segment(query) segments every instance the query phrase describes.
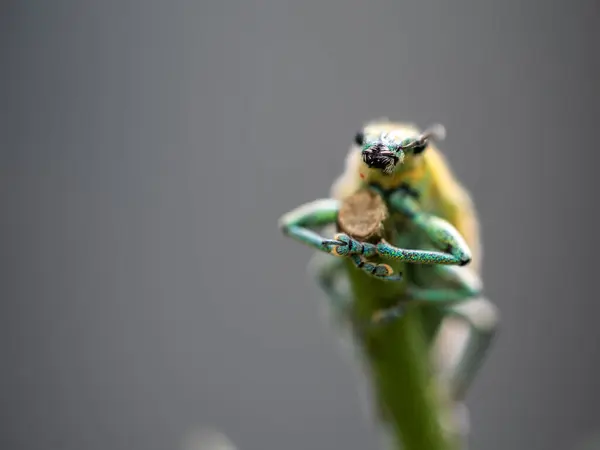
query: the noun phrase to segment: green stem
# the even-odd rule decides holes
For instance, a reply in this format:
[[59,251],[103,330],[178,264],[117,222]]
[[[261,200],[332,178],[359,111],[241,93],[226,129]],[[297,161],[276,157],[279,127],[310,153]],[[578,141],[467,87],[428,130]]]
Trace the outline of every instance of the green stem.
[[[398,449],[409,450],[457,450],[456,445],[444,431],[440,422],[443,404],[431,375],[429,350],[418,308],[410,307],[401,319],[363,333],[360,338],[369,368],[375,396],[379,402],[381,419],[392,428]],[[374,305],[382,300],[373,298],[373,292],[380,292],[370,283],[363,279],[355,283],[355,312],[358,317],[368,318],[378,306]]]

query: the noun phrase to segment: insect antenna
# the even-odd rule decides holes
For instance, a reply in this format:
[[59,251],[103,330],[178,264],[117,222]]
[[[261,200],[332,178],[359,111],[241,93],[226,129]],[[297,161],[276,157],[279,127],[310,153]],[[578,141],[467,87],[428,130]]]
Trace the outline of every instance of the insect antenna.
[[436,124],[427,128],[421,135],[417,141],[425,142],[429,140],[441,141],[445,139],[446,135],[446,130],[444,126],[440,124]]
[[419,152],[425,149],[430,140],[440,141],[444,140],[446,135],[446,131],[444,126],[440,124],[436,124],[429,127],[417,138],[405,146],[401,147],[404,149],[415,149],[415,153]]

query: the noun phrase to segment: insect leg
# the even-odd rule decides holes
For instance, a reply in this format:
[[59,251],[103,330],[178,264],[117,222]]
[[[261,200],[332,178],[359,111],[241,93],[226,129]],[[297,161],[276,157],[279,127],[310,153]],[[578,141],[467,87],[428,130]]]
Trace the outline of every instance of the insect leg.
[[286,235],[298,241],[315,249],[330,253],[331,249],[324,245],[325,238],[310,228],[323,227],[335,223],[339,209],[339,201],[332,199],[320,199],[300,206],[284,215],[279,220],[279,229]]
[[430,217],[426,219],[425,230],[437,246],[444,249],[444,251],[414,250],[395,247],[386,242],[379,243],[377,246],[377,253],[382,257],[399,260],[406,262],[421,264],[450,265],[464,266],[470,262],[471,258],[470,249],[460,234],[447,222],[436,217]]
[[423,212],[414,198],[407,194],[405,190],[400,190],[389,196],[389,204],[392,209],[403,214],[410,219],[412,223],[426,234],[435,246],[442,251],[413,250],[397,248],[385,242],[380,243],[377,248],[378,254],[384,257],[420,264],[453,265],[462,266],[468,264],[471,260],[471,252],[466,242],[456,228],[447,221],[438,217]]
[[498,323],[498,311],[494,304],[484,297],[476,297],[456,305],[447,307],[448,314],[462,320],[468,325],[469,331],[466,342],[457,358],[450,367],[448,377],[452,397],[457,401],[461,401],[465,398],[466,393],[477,373],[496,334]]
[[[496,307],[489,301],[482,296],[482,286],[479,277],[468,269],[454,266],[437,266],[431,268],[431,283],[442,287],[423,288],[410,286],[407,290],[405,301],[438,304],[444,312],[445,317],[456,319],[467,327],[467,332],[466,342],[452,358],[445,357],[442,363],[442,376],[448,380],[453,398],[457,400],[462,400],[484,357],[491,343],[496,331],[498,320],[498,313]],[[374,318],[390,318],[399,317],[402,309],[402,303],[391,308],[377,312]],[[444,334],[440,341],[438,337],[437,347],[445,347],[452,343],[444,342]]]
[[431,288],[410,287],[407,294],[412,300],[439,304],[443,311],[446,318],[438,335],[437,344],[438,349],[453,343],[447,342],[449,334],[445,331],[454,325],[454,330],[461,331],[456,327],[466,328],[466,337],[463,344],[449,356],[443,357],[441,377],[448,381],[451,392],[451,397],[457,401],[463,401],[470,384],[476,375],[483,361],[495,335],[498,323],[498,311],[494,304],[484,297],[481,280],[477,274],[467,268],[452,266],[437,266],[430,269],[430,275],[424,277],[424,281],[435,286]]
[[[480,279],[470,271],[457,266],[434,266],[429,269],[437,284],[442,284],[442,287],[430,288],[423,288],[411,285],[407,289],[403,302],[414,302],[437,303],[443,306],[448,303],[457,302],[480,295],[482,289]],[[374,315],[373,319],[376,323],[385,322],[401,317],[404,309],[403,305],[400,303],[392,307],[378,311]]]
[[448,397],[453,403],[453,412],[450,420],[454,422],[462,436],[467,436],[469,427],[468,410],[464,402],[467,390],[478,372],[495,335],[498,321],[498,313],[494,305],[482,296],[483,287],[478,275],[466,267],[448,266],[419,267],[419,285],[432,286],[426,288],[410,286],[406,294],[410,301],[422,302],[440,307],[444,317],[438,330],[433,349],[439,378]]
[[431,303],[437,303],[444,306],[450,303],[461,302],[467,299],[478,297],[482,294],[483,288],[480,277],[475,273],[467,268],[456,266],[445,266],[441,265],[427,268],[428,273],[421,269],[422,276],[425,275],[424,280],[420,283],[432,286],[425,288],[417,286],[410,286],[407,292],[407,296],[413,300]]
[[366,273],[376,278],[389,281],[399,281],[402,279],[402,275],[399,273],[395,274],[391,266],[387,264],[379,263],[379,264],[368,261],[366,258],[360,255],[351,255],[350,258],[356,267],[360,269]]
[[336,258],[319,252],[314,255],[309,264],[309,272],[316,281],[321,290],[325,293],[330,300],[331,304],[337,312],[342,313],[351,305],[352,298],[348,283],[346,269],[346,261],[341,258]]

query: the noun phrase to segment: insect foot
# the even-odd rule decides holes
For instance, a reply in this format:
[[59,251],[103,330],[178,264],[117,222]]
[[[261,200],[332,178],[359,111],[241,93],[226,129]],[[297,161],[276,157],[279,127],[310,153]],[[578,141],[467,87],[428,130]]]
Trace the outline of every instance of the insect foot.
[[393,269],[390,265],[382,263],[379,264],[371,262],[362,256],[352,255],[350,259],[358,269],[375,278],[386,281],[399,281],[403,280],[402,273],[399,272],[395,274]]
[[322,245],[326,251],[337,256],[350,256],[357,255],[372,256],[376,254],[376,247],[372,244],[360,242],[343,233],[340,233],[335,235],[333,240],[326,240],[322,241]]

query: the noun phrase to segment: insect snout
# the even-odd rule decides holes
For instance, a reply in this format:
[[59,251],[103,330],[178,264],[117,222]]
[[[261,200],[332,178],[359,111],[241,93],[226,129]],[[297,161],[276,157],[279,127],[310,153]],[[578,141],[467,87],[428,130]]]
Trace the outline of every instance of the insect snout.
[[364,149],[362,152],[362,159],[369,168],[379,169],[383,170],[395,165],[398,161],[398,157],[386,146],[380,143]]

